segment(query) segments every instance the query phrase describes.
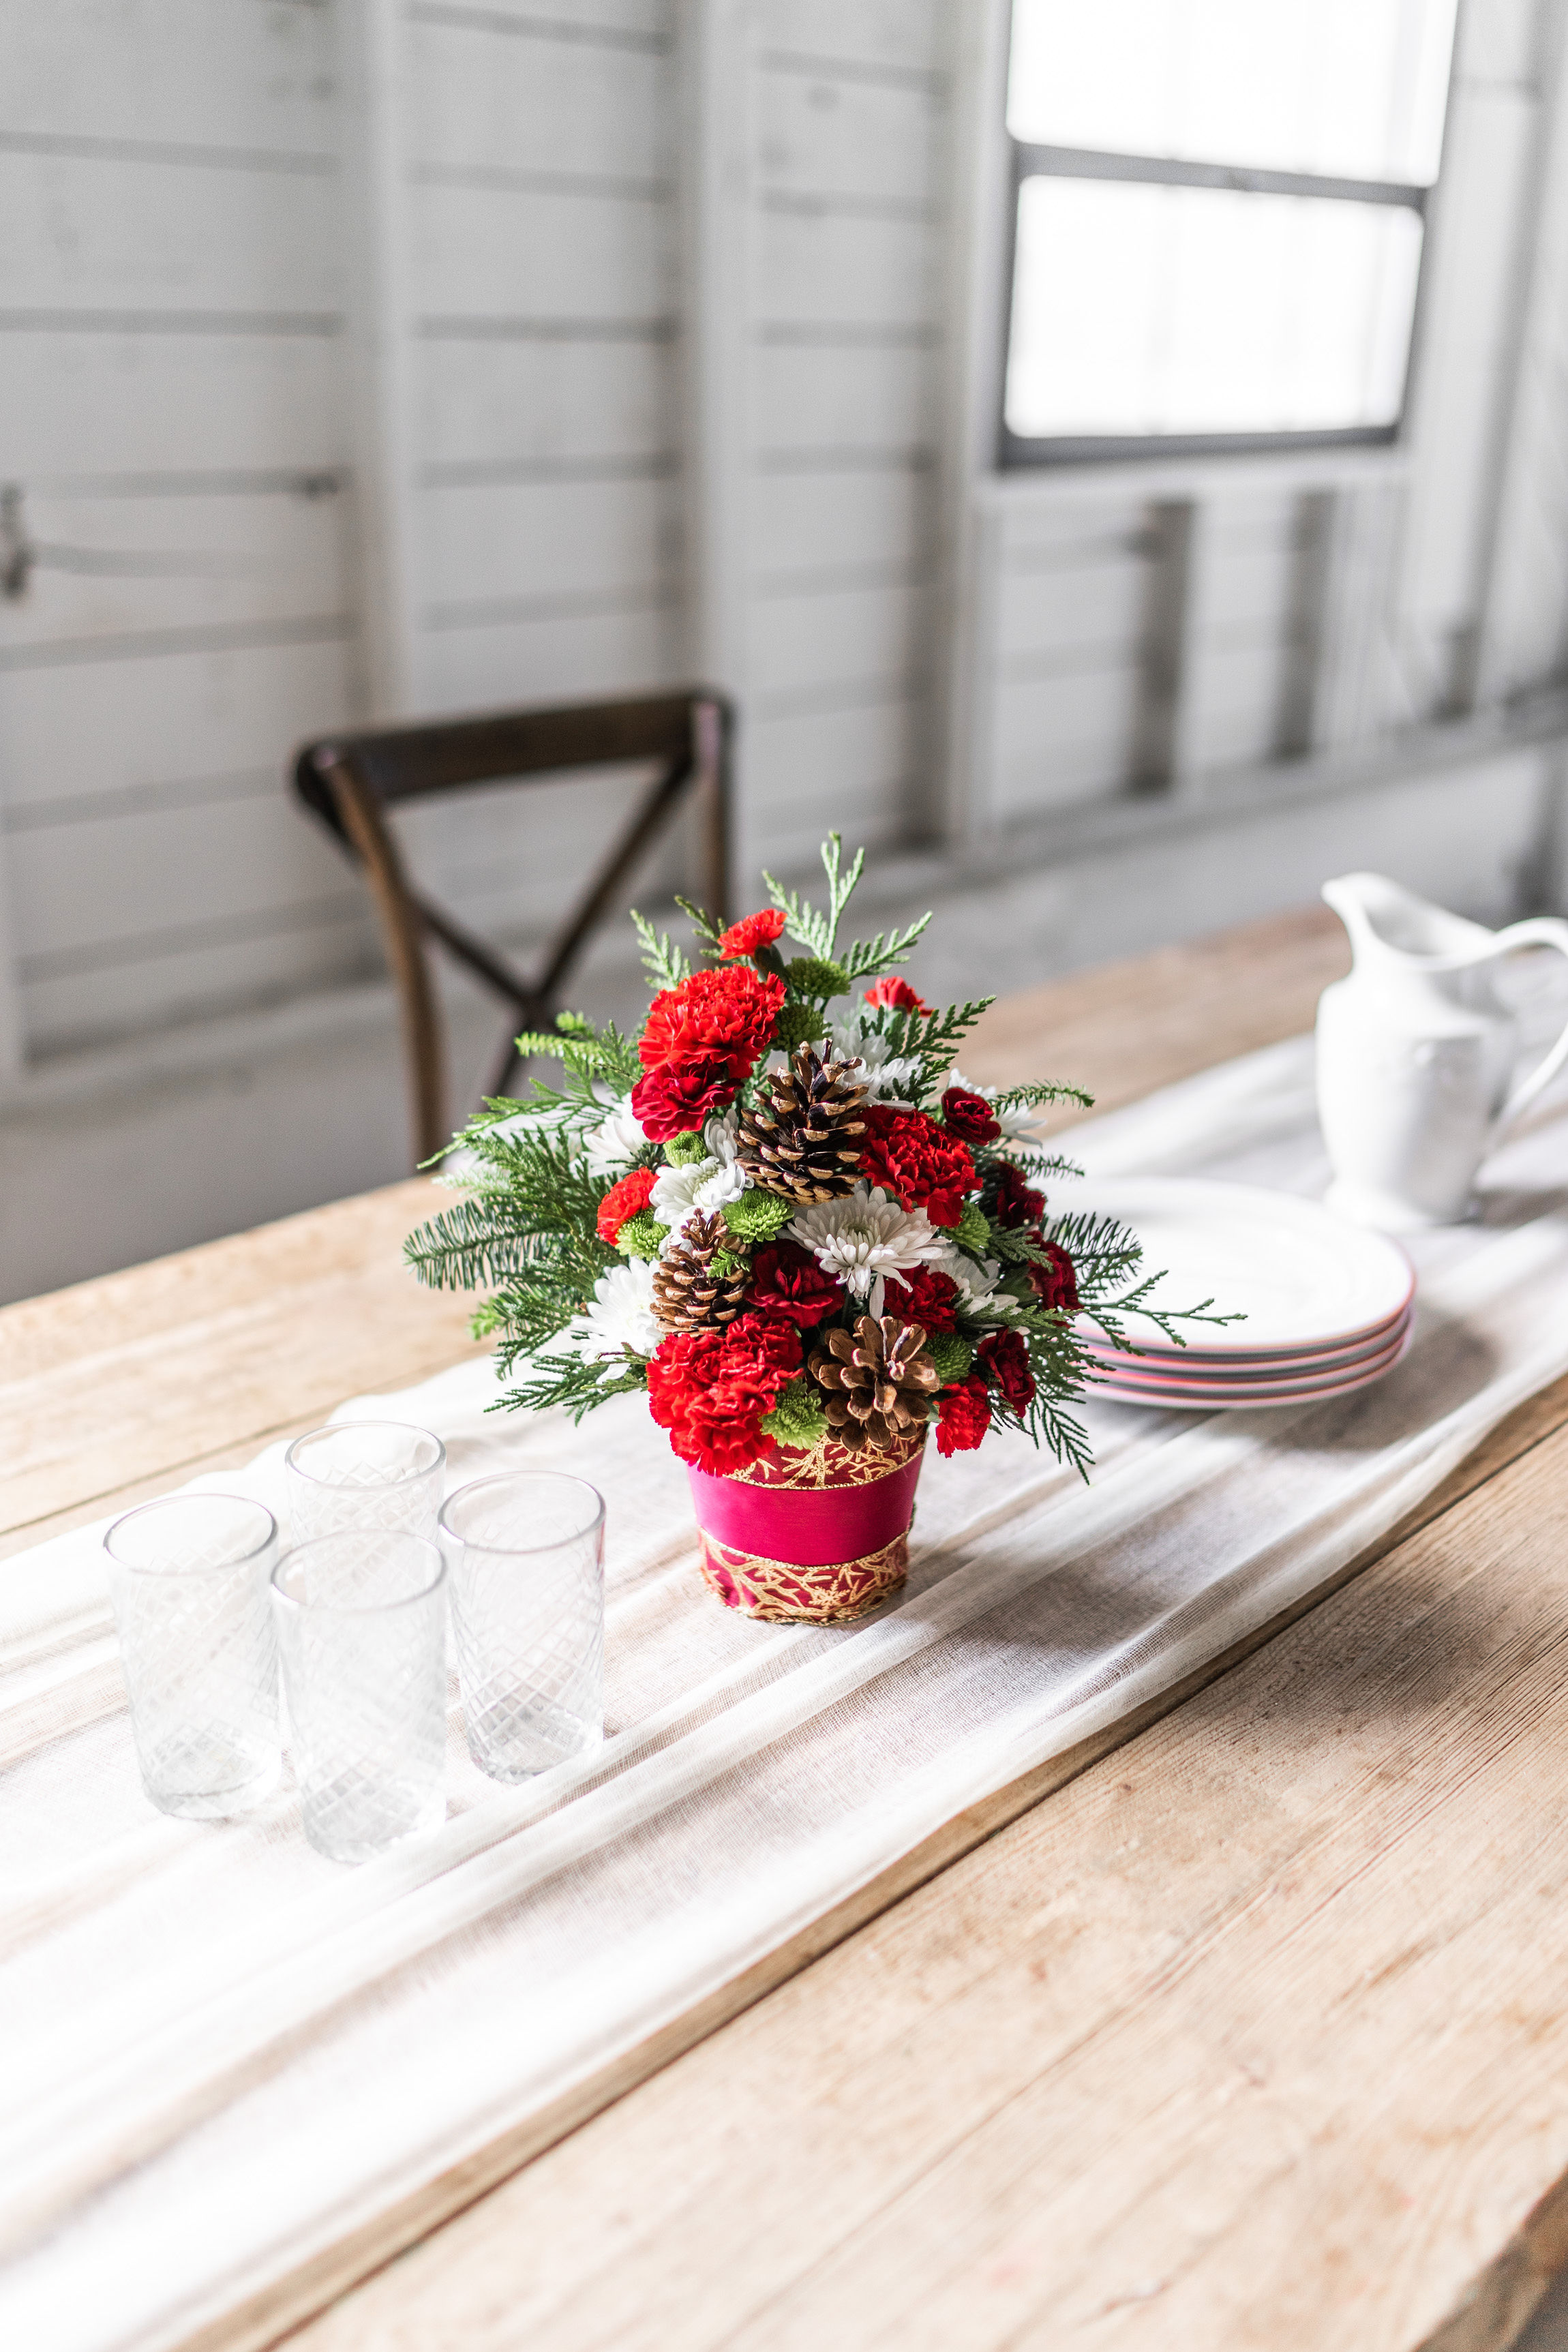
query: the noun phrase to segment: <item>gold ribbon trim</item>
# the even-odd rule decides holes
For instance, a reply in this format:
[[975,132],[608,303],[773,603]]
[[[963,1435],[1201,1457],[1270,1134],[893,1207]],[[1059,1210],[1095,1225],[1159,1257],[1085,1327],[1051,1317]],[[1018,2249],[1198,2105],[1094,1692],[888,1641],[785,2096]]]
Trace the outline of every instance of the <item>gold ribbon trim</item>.
[[904,1582],[908,1569],[908,1538],[903,1533],[875,1552],[847,1562],[812,1567],[773,1559],[722,1544],[700,1530],[702,1576],[721,1601],[752,1618],[777,1622],[846,1623],[862,1617]]
[[887,1451],[850,1450],[827,1435],[809,1449],[775,1445],[774,1454],[725,1475],[732,1481],[776,1490],[801,1488],[822,1490],[868,1486],[897,1474],[922,1451],[928,1433],[924,1424]]

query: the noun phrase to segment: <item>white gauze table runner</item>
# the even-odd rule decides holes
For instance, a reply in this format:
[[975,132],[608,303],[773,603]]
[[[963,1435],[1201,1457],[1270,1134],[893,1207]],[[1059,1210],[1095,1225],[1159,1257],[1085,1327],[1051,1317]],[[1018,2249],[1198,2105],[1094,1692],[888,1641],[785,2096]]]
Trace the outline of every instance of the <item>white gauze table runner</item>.
[[[833,1906],[964,1808],[1152,1696],[1329,1578],[1435,1486],[1510,1409],[1568,1369],[1568,1114],[1559,1095],[1495,1159],[1482,1223],[1418,1239],[1418,1339],[1386,1382],[1339,1402],[1227,1416],[1089,1405],[1100,1468],[1089,1486],[1014,1437],[923,1470],[909,1586],[898,1605],[858,1629],[768,1628],[724,1612],[700,1585],[685,1476],[637,1399],[618,1400],[582,1424],[493,1414],[488,1363],[342,1409],[425,1423],[447,1440],[451,1483],[521,1463],[580,1471],[607,1500],[607,1745],[593,1758],[504,1791],[468,1765],[455,1687],[445,1830],[353,1872],[310,1852],[288,1784],[247,1822],[204,1825],[160,1817],[140,1794],[95,1528],[71,1533],[0,1568],[0,2342],[66,2352],[169,2347],[595,2074]],[[1237,1062],[1074,1132],[1072,1148],[1091,1171],[1204,1173],[1316,1194],[1327,1181],[1311,1104],[1310,1042],[1301,1039]],[[238,1473],[196,1481],[282,1503],[279,1450]]]

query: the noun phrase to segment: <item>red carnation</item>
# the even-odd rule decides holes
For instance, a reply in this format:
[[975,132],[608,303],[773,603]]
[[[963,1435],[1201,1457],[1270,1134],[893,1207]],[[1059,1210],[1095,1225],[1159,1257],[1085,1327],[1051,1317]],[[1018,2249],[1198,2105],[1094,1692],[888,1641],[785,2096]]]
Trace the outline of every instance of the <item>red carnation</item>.
[[596,1216],[596,1229],[600,1238],[612,1246],[616,1244],[622,1225],[646,1209],[658,1179],[657,1171],[645,1168],[635,1171],[616,1182],[601,1201]]
[[632,1108],[647,1138],[656,1141],[667,1141],[678,1134],[700,1130],[710,1117],[727,1108],[737,1088],[723,1073],[713,1076],[710,1065],[695,1063],[685,1066],[668,1066],[648,1073],[632,1088]]
[[936,1441],[939,1453],[944,1456],[979,1447],[990,1427],[990,1406],[984,1377],[973,1374],[942,1391],[939,1398],[939,1418]]
[[993,1333],[980,1343],[978,1356],[980,1365],[1014,1412],[1022,1417],[1034,1399],[1037,1385],[1030,1368],[1026,1344],[1017,1330],[1006,1328]]
[[726,929],[720,936],[718,944],[721,956],[726,959],[752,957],[760,948],[775,943],[784,929],[785,918],[781,909],[768,908],[751,915]]
[[735,963],[695,972],[677,987],[655,996],[638,1050],[646,1075],[632,1091],[633,1110],[647,1135],[656,1141],[697,1129],[738,1091],[765,1051],[786,992],[781,978],[761,976],[745,963]]
[[1004,1228],[1025,1228],[1037,1224],[1044,1213],[1046,1203],[1043,1194],[1028,1186],[1016,1166],[1010,1161],[999,1160],[991,1172],[994,1184],[994,1220]]
[[793,1241],[784,1240],[758,1249],[752,1261],[750,1297],[754,1307],[773,1317],[784,1317],[802,1329],[813,1328],[841,1308],[845,1296],[842,1285],[825,1272],[812,1254]]
[[879,980],[866,993],[864,1003],[872,1007],[928,1014],[932,1011],[900,975],[889,975]]
[[859,1162],[860,1172],[871,1184],[881,1187],[906,1209],[923,1206],[931,1223],[951,1228],[960,1223],[965,1196],[977,1186],[978,1178],[967,1146],[949,1136],[922,1112],[872,1103],[860,1112],[868,1131]]
[[765,1444],[760,1424],[803,1364],[800,1337],[792,1323],[749,1311],[723,1330],[672,1334],[665,1339],[647,1365],[650,1412],[656,1423],[668,1430],[676,1455],[713,1475],[722,1475],[757,1460]]
[[1003,1130],[990,1105],[982,1096],[957,1087],[949,1087],[941,1097],[943,1121],[949,1131],[968,1145],[983,1145],[998,1139]]
[[955,1328],[956,1305],[960,1295],[957,1285],[950,1276],[935,1268],[919,1265],[886,1285],[885,1312],[906,1323],[920,1323],[928,1332],[952,1332]]
[[1052,1241],[1043,1244],[1050,1261],[1048,1267],[1032,1262],[1028,1268],[1029,1279],[1039,1302],[1044,1307],[1066,1314],[1075,1314],[1080,1309],[1074,1264],[1066,1250]]

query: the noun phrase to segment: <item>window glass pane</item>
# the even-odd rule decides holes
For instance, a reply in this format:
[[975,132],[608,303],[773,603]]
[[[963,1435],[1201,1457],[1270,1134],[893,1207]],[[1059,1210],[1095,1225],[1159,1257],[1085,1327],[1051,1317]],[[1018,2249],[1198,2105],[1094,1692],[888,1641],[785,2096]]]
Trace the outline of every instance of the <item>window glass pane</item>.
[[1399,417],[1420,255],[1422,221],[1407,207],[1131,183],[1030,177],[1020,189],[1005,420],[1018,436],[1274,432],[1393,425]]
[[1457,0],[1015,0],[1007,126],[1018,141],[1428,185],[1436,178]]

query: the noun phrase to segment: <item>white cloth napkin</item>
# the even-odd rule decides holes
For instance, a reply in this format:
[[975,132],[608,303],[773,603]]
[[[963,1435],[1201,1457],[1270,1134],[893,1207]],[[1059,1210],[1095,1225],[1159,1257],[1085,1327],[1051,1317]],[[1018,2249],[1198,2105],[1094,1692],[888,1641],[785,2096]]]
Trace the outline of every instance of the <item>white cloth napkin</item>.
[[[1534,1115],[1491,1166],[1484,1220],[1419,1241],[1418,1339],[1399,1370],[1370,1391],[1315,1406],[1215,1416],[1089,1405],[1100,1469],[1088,1486],[1016,1439],[923,1470],[907,1597],[868,1625],[835,1631],[757,1626],[721,1611],[700,1585],[684,1474],[637,1399],[620,1400],[582,1424],[492,1414],[489,1368],[471,1363],[392,1398],[358,1398],[341,1411],[423,1422],[447,1440],[452,1483],[523,1461],[581,1471],[608,1498],[607,1746],[595,1757],[502,1791],[468,1765],[455,1690],[446,1828],[353,1873],[309,1850],[288,1785],[246,1822],[200,1825],[158,1816],[140,1794],[94,1528],[75,1532],[0,1566],[0,2341],[72,2352],[167,2347],[581,2083],[857,1889],[959,1811],[1137,1706],[1323,1582],[1429,1491],[1513,1406],[1568,1369],[1568,1115],[1560,1097]],[[1073,1134],[1090,1171],[1199,1172],[1316,1194],[1327,1181],[1310,1100],[1310,1045],[1301,1039],[1212,1072]],[[281,1501],[277,1449],[240,1474],[195,1481]]]

